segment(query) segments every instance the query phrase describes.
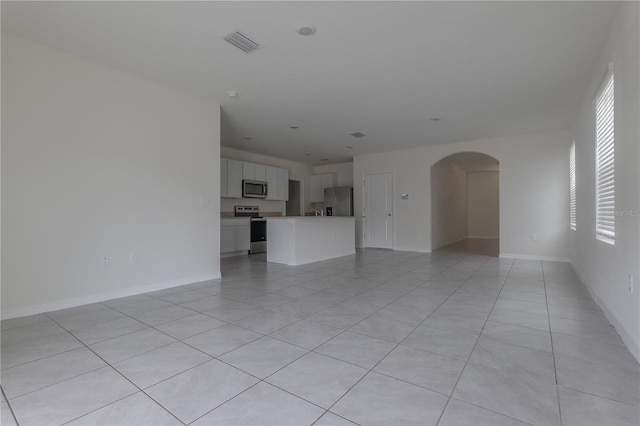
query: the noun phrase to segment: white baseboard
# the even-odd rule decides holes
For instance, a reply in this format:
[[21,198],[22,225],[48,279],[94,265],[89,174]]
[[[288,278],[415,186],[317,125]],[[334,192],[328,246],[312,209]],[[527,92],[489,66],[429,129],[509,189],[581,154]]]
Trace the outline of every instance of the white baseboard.
[[544,256],[528,255],[520,254],[504,253],[500,253],[498,258],[528,260],[543,261],[566,262],[570,262],[568,258],[556,257]]
[[187,277],[179,279],[129,288],[86,296],[62,300],[44,304],[36,305],[15,309],[3,310],[1,317],[2,320],[15,318],[79,306],[92,303],[101,302],[117,298],[125,297],[189,284],[194,283],[221,278],[221,273],[219,272],[204,275]]
[[431,250],[424,248],[418,248],[400,247],[397,246],[392,249],[395,251],[404,251],[408,252],[425,253],[431,253]]
[[471,239],[484,239],[499,240],[499,237],[497,236],[469,236],[466,238]]
[[431,250],[434,251],[448,246],[468,239],[470,237],[465,236],[455,240],[444,243],[441,244],[436,247],[432,247]]
[[621,322],[612,310],[609,309],[602,299],[598,296],[590,282],[586,278],[580,271],[572,261],[569,261],[572,267],[587,289],[593,299],[602,310],[605,316],[614,327],[631,353],[640,364],[640,342],[635,341],[627,331]]
[[247,250],[242,250],[244,251],[231,252],[225,253],[221,253],[220,257],[223,258],[238,256],[244,255],[245,256],[249,255]]

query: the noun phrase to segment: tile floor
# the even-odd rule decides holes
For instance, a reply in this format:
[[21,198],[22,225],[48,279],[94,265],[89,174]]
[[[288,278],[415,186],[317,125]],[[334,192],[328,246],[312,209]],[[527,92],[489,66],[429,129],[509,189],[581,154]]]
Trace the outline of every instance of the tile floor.
[[263,254],[222,260],[223,280],[211,281],[2,322],[2,425],[93,425],[348,425],[352,424],[407,425],[558,425],[639,425],[640,367],[567,263],[503,260],[491,256],[498,246],[486,241],[468,241],[431,254],[368,250],[350,256],[300,267],[266,264]]

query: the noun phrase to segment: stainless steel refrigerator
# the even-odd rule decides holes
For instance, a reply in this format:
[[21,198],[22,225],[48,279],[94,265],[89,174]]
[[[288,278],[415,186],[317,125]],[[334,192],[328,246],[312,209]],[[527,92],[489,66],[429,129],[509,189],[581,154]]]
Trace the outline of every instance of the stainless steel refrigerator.
[[353,187],[332,187],[324,189],[324,200],[325,212],[327,215],[340,216],[353,216]]

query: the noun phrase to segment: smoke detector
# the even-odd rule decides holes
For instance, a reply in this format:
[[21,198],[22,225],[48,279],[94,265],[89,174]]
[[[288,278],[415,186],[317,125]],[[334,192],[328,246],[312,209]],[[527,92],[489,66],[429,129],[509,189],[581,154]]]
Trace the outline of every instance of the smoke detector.
[[354,133],[350,133],[350,135],[356,138],[361,138],[365,136],[365,134],[361,132],[352,132]]

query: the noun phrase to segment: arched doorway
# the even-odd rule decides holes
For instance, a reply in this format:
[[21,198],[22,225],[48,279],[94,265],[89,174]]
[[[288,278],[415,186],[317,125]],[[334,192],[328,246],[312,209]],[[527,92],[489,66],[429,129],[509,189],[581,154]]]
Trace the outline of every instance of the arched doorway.
[[499,163],[496,158],[482,153],[472,152],[462,152],[447,156],[431,166],[431,235],[432,251],[443,248],[464,250],[470,252],[494,256],[499,255]]

